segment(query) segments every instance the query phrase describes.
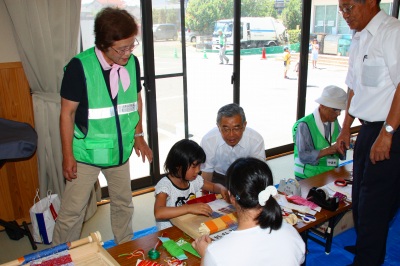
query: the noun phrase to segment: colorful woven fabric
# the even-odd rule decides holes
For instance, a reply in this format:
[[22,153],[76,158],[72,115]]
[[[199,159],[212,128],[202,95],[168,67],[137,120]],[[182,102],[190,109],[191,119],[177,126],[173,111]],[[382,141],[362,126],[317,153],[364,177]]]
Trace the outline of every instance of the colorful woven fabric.
[[210,220],[201,224],[199,229],[199,233],[203,235],[209,234],[213,234],[220,231],[224,230],[237,224],[237,220],[236,213],[229,213],[231,214],[224,215],[218,218]]

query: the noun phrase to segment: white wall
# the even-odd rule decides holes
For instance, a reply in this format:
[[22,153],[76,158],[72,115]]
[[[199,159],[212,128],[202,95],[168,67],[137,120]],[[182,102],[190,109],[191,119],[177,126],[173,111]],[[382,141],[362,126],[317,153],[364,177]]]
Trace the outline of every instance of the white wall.
[[12,30],[12,23],[5,6],[4,0],[0,0],[0,34],[1,38],[0,45],[0,63],[11,62],[17,62],[21,61],[16,45],[15,39]]

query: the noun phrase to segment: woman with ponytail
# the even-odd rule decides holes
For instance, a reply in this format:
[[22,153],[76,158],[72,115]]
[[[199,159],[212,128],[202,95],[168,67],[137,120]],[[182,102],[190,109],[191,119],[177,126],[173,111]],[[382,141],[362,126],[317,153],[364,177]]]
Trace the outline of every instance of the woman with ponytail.
[[305,245],[302,239],[296,230],[290,225],[283,221],[282,216],[281,209],[274,197],[277,193],[276,189],[273,185],[273,179],[271,170],[265,162],[255,158],[239,158],[229,168],[227,172],[227,186],[231,202],[236,209],[238,221],[238,228],[221,239],[213,242],[209,236],[203,236],[195,240],[192,244],[202,257],[202,265],[283,265],[287,266],[294,265],[299,265],[304,262],[305,254]]

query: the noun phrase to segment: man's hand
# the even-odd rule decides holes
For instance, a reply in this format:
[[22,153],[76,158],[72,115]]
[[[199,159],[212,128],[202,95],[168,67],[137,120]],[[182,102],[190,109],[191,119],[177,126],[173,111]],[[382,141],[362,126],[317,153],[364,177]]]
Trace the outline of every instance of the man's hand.
[[152,162],[153,156],[152,150],[151,150],[144,139],[144,137],[140,136],[141,137],[137,137],[136,136],[134,145],[135,153],[136,153],[138,157],[142,156],[142,161],[145,162],[145,161],[146,156],[150,164]]
[[64,178],[68,180],[68,181],[72,181],[72,179],[76,179],[77,177],[77,164],[75,159],[72,154],[71,156],[64,156],[62,165],[63,167],[63,172]]
[[349,130],[346,130],[342,129],[336,141],[337,145],[337,147],[336,147],[338,152],[343,155],[345,154],[346,150],[348,150],[350,146],[350,134]]
[[382,130],[375,141],[371,148],[370,155],[370,159],[373,164],[374,164],[378,161],[382,161],[386,159],[390,159],[390,150],[392,142],[392,136],[390,133],[384,132]]

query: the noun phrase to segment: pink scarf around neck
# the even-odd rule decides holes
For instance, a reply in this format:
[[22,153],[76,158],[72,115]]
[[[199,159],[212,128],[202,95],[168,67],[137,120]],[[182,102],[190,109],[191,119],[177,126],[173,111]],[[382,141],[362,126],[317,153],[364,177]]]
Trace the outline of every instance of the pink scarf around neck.
[[[118,80],[120,79],[124,90],[125,92],[129,87],[130,83],[130,79],[129,74],[125,67],[117,64],[115,63],[111,66],[107,63],[104,57],[102,52],[96,47],[95,48],[95,52],[103,69],[106,70],[110,70],[111,68],[110,77],[110,86],[112,98],[114,99],[118,93],[119,88],[118,84]],[[118,72],[119,69],[119,74]]]

